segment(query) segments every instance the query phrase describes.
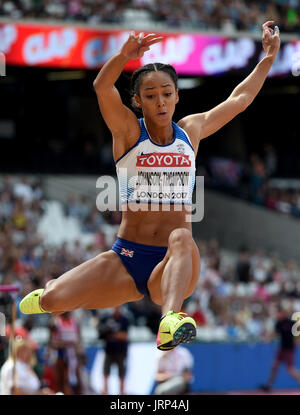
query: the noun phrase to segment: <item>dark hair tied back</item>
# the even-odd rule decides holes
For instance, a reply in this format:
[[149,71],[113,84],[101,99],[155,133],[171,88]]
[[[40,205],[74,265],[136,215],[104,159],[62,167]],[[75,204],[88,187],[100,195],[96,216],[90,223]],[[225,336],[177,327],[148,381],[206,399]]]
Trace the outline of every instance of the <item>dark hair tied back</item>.
[[[131,79],[131,92],[132,96],[135,94],[139,96],[140,85],[143,77],[144,76],[149,73],[155,71],[162,71],[168,74],[174,83],[176,91],[178,88],[178,77],[177,73],[175,69],[172,65],[160,63],[152,63],[141,67],[134,72],[133,73]],[[135,102],[133,98],[132,103],[135,108],[136,108]]]

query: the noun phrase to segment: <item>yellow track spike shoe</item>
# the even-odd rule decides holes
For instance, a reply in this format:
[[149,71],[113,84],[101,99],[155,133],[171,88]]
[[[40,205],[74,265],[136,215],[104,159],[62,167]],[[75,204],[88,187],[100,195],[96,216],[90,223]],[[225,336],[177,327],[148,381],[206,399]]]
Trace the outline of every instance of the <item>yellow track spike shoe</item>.
[[157,339],[157,349],[164,351],[172,349],[181,343],[189,343],[195,338],[196,334],[196,324],[193,318],[192,318],[185,313],[176,313],[173,311],[169,311],[161,320],[158,332]]
[[39,303],[40,296],[41,296],[44,290],[45,289],[37,289],[26,295],[20,303],[19,306],[20,311],[24,314],[33,314],[46,313],[46,311],[42,309]]

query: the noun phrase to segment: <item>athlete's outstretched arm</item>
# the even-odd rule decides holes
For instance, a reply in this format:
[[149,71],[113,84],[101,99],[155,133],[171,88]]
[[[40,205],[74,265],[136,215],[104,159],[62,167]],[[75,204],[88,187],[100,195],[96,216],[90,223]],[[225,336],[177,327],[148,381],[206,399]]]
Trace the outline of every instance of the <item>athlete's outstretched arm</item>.
[[199,131],[198,141],[214,133],[230,121],[237,115],[246,109],[250,105],[261,89],[274,62],[278,51],[280,47],[279,29],[277,28],[274,30],[269,27],[275,21],[268,21],[262,25],[263,32],[262,39],[262,44],[266,54],[263,59],[259,62],[249,76],[240,83],[233,91],[227,100],[210,110],[203,113],[190,115],[182,119],[178,124],[183,128],[190,128]]
[[123,104],[119,93],[115,86],[115,83],[121,74],[125,66],[129,60],[141,58],[147,50],[149,50],[151,45],[162,40],[162,37],[158,37],[154,34],[145,35],[141,33],[137,35],[132,31],[129,37],[122,47],[120,51],[106,62],[100,71],[93,84],[94,88],[96,92],[101,112],[106,123],[113,135],[122,135],[138,127],[137,118],[131,110]]

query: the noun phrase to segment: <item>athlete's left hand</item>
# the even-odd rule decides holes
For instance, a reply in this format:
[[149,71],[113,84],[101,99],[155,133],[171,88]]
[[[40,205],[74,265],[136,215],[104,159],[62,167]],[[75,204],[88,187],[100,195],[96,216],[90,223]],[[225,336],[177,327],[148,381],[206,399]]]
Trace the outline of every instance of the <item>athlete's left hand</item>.
[[161,42],[164,38],[153,33],[146,35],[141,31],[137,36],[134,31],[133,31],[122,47],[120,53],[127,58],[133,60],[142,58],[145,52],[149,50],[152,45],[158,42]]
[[277,54],[279,50],[280,46],[279,28],[275,25],[275,30],[269,27],[275,23],[274,21],[266,21],[262,26],[263,31],[262,38],[262,43],[266,56],[272,57],[275,60]]

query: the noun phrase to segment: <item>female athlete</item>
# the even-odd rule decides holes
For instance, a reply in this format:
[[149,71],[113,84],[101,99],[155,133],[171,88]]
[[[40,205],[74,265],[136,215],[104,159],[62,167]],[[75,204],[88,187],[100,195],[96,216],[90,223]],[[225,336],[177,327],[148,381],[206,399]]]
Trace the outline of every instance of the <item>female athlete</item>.
[[153,34],[131,33],[119,52],[105,63],[94,82],[96,92],[101,113],[113,136],[113,154],[118,174],[122,207],[122,219],[117,239],[111,250],[105,252],[48,282],[44,289],[38,289],[27,295],[20,304],[20,311],[26,314],[46,312],[60,313],[80,308],[93,309],[114,307],[124,303],[140,300],[145,295],[149,295],[153,302],[161,306],[162,316],[157,337],[157,347],[161,350],[168,350],[183,342],[190,342],[196,335],[196,325],[193,319],[180,311],[184,300],[192,294],[200,274],[200,258],[198,249],[192,237],[191,221],[187,219],[187,208],[190,204],[195,178],[195,159],[200,141],[217,131],[249,106],[262,87],[279,50],[280,42],[278,27],[272,30],[273,20],[263,24],[262,44],[266,54],[246,79],[237,86],[226,100],[209,111],[185,116],[176,125],[172,119],[178,99],[177,75],[173,66],[162,64],[149,64],[138,69],[132,74],[133,104],[143,112],[143,118],[138,119],[133,111],[123,104],[115,84],[129,60],[141,58],[153,45],[163,39]]

